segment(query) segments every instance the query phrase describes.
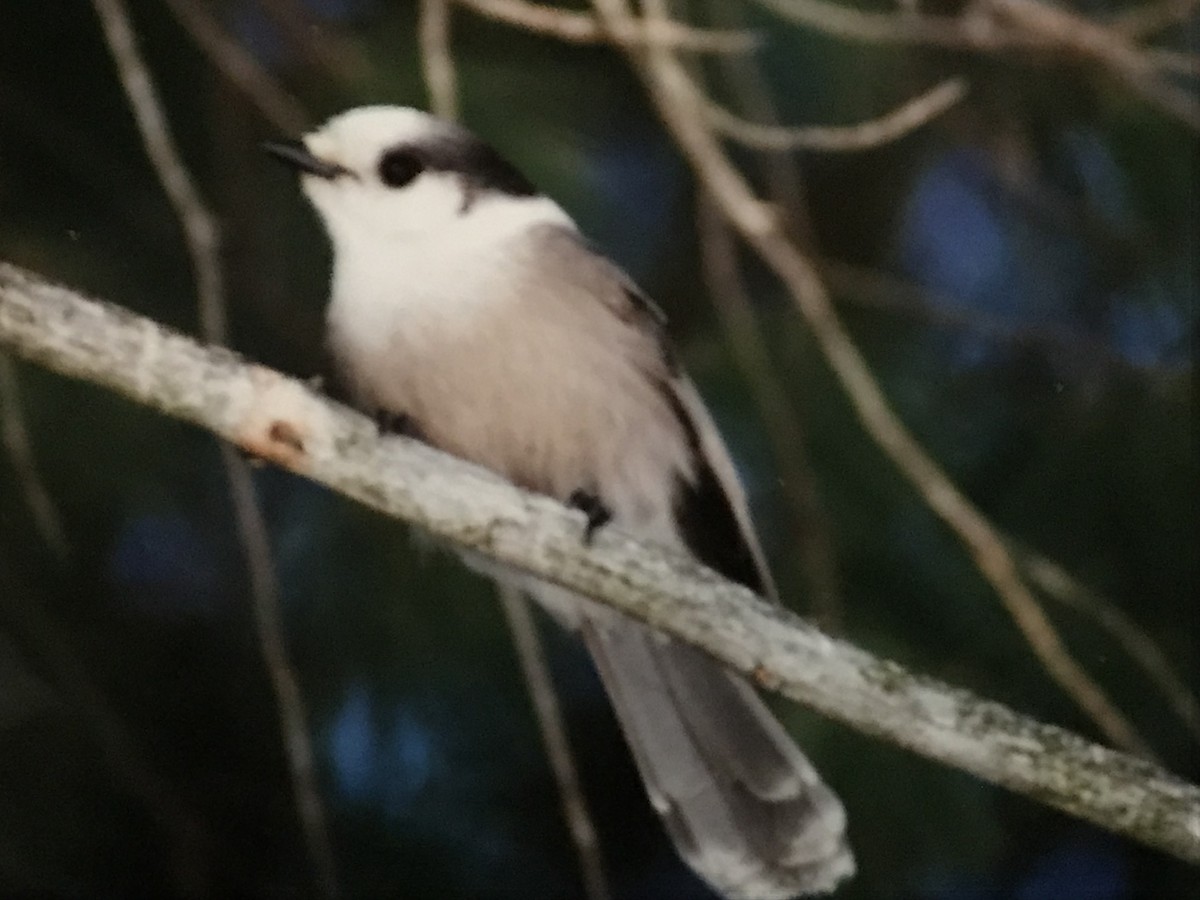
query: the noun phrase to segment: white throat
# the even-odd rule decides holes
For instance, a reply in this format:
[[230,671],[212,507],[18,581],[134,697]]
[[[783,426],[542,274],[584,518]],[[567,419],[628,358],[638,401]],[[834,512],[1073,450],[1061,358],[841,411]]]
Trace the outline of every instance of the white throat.
[[340,340],[358,348],[375,349],[399,332],[416,333],[428,326],[453,327],[456,321],[468,322],[485,305],[506,293],[502,288],[520,274],[511,255],[514,244],[537,227],[548,225],[576,229],[573,221],[558,205],[544,197],[483,196],[451,224],[432,230],[427,234],[401,238],[357,233],[339,235],[333,227],[334,261],[328,320]]

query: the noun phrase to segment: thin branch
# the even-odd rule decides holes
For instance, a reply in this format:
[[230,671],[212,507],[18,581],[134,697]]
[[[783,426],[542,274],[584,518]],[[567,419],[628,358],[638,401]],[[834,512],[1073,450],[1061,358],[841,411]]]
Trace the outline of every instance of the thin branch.
[[699,53],[735,54],[749,52],[760,44],[758,37],[749,31],[696,29],[681,23],[670,23],[651,26],[636,22],[610,30],[605,28],[591,15],[518,0],[453,0],[484,17],[534,33],[577,44],[662,45]]
[[458,118],[458,99],[457,78],[454,63],[449,49],[451,21],[451,0],[420,0],[418,36],[424,80],[430,99],[430,109],[437,115],[450,121]]
[[580,862],[585,897],[589,900],[607,900],[610,896],[599,841],[577,771],[559,703],[528,601],[518,592],[507,586],[499,586],[498,593],[513,639],[523,676],[528,688],[546,753],[557,787],[565,820]]
[[1106,22],[1107,26],[1130,37],[1146,38],[1173,26],[1187,22],[1200,8],[1200,0],[1154,0],[1129,7],[1114,15]]
[[[781,126],[782,122],[767,78],[757,55],[742,54],[718,59],[719,82],[726,90],[742,116],[770,126]],[[805,203],[805,193],[796,161],[792,153],[766,151],[757,155],[756,162],[760,166],[767,195],[780,211],[786,228],[799,241],[809,241],[812,236],[812,225]],[[726,27],[744,27],[748,10],[745,6],[717,0],[708,0],[708,15],[716,24]],[[695,78],[699,84],[705,84],[704,72],[696,71]]]
[[70,710],[72,723],[89,735],[114,781],[140,805],[165,836],[165,855],[174,878],[174,887],[181,898],[204,898],[212,895],[212,863],[214,838],[194,809],[179,795],[173,784],[158,771],[107,696],[85,667],[80,650],[61,633],[29,586],[15,581],[13,568],[0,562],[0,613],[13,622]]
[[264,10],[278,29],[285,42],[308,61],[326,73],[337,82],[344,85],[357,85],[371,73],[371,62],[355,42],[332,27],[330,22],[314,15],[314,7],[303,0],[257,0],[257,4]]
[[1135,93],[1194,130],[1200,130],[1200,102],[1193,94],[1157,77],[1156,67],[1142,49],[1130,43],[1121,34],[1067,10],[1051,6],[1038,0],[986,0],[989,6],[1020,28],[1049,41],[1059,49],[1096,62],[1120,79]]
[[[1007,547],[987,518],[971,503],[906,428],[887,401],[866,362],[842,324],[812,264],[786,237],[773,210],[759,199],[725,154],[718,138],[707,123],[686,71],[667,49],[649,48],[635,53],[635,67],[641,75],[663,121],[705,188],[716,198],[723,213],[788,288],[864,428],[934,512],[958,536],[1051,677],[1069,695],[1115,745],[1149,756],[1149,748],[1099,685],[1071,656],[1053,625],[1023,580]],[[618,23],[631,16],[626,0],[592,0],[599,16]],[[643,0],[647,15],[663,15],[660,0]]]
[[1150,47],[1143,51],[1144,58],[1151,67],[1165,73],[1193,77],[1200,77],[1200,56],[1162,48]]
[[[570,838],[576,850],[587,900],[609,900],[610,895],[596,830],[578,776],[554,684],[544,657],[540,639],[526,599],[517,591],[498,583],[497,591],[503,608],[557,787]],[[457,118],[457,83],[449,33],[449,0],[422,0],[420,29],[423,67],[433,114],[452,121]]]
[[[822,500],[819,482],[808,456],[805,429],[800,412],[772,365],[763,330],[742,273],[736,242],[710,196],[700,191],[697,205],[701,258],[710,297],[739,368],[749,384],[779,467],[781,487],[795,517],[797,557],[806,588],[807,609],[816,623],[831,633],[837,633],[845,620],[833,527]],[[799,168],[791,153],[766,151],[754,155],[767,193],[781,214],[783,227],[800,242],[812,236]],[[716,61],[719,81],[741,113],[771,126],[780,124],[777,108],[759,61],[754,55],[725,56]],[[721,27],[744,27],[746,11],[743,6],[708,0],[709,20]],[[704,85],[704,69],[693,63],[690,69],[697,83]]]
[[241,360],[227,349],[205,347],[129,311],[92,300],[11,265],[0,263],[0,347],[66,376],[94,383],[163,413],[199,425],[265,459],[453,543],[605,603],[701,649],[761,684],[854,728],[965,771],[1187,861],[1200,863],[1200,787],[1183,781],[1154,764],[1090,742],[1066,730],[1032,721],[1006,707],[919,675],[820,632],[800,618],[711,572],[685,554],[646,544],[610,525],[589,545],[579,540],[581,516],[546,497],[530,494],[484,470],[407,439],[379,435],[373,421],[321,397],[303,383]]
[[23,492],[38,534],[59,561],[65,561],[70,555],[70,547],[56,506],[40,477],[26,425],[21,402],[17,368],[8,356],[0,354],[0,439],[6,450],[17,480]]
[[881,117],[848,126],[823,126],[783,127],[750,122],[710,100],[704,100],[705,113],[716,130],[743,145],[762,150],[804,150],[834,152],[862,151],[895,141],[916,130],[962,100],[967,94],[966,81],[953,77]]
[[999,51],[1021,47],[1039,47],[1045,45],[1037,37],[1000,26],[977,6],[969,6],[962,16],[928,15],[914,15],[906,11],[892,12],[867,11],[824,0],[754,0],[783,19],[844,40],[888,45],[903,44],[929,45],[950,49],[985,51]]
[[1061,8],[1052,7],[1037,0],[982,0],[968,5],[961,16],[914,15],[907,12],[874,12],[848,7],[826,0],[755,0],[781,18],[845,40],[882,44],[923,45],[991,53],[1021,48],[1064,59],[1089,59],[1114,75],[1145,100],[1193,129],[1200,129],[1200,103],[1190,93],[1159,77],[1160,70],[1175,68],[1180,61],[1132,44],[1118,31]]
[[781,486],[797,516],[796,553],[806,580],[806,598],[812,618],[827,631],[838,629],[841,623],[840,587],[833,545],[812,470],[807,460],[805,435],[793,405],[773,373],[768,352],[740,271],[734,241],[727,221],[717,212],[711,198],[704,193],[699,199],[697,222],[702,263],[711,301],[719,316],[738,365],[748,382],[771,443],[779,469]]
[[1144,363],[1128,359],[1112,345],[1099,337],[1073,328],[1042,324],[1032,325],[1011,316],[999,315],[971,307],[963,301],[943,295],[903,277],[843,262],[826,260],[822,264],[823,273],[838,295],[838,299],[912,318],[936,327],[960,330],[983,336],[998,343],[1005,342],[1048,352],[1068,353],[1108,369],[1144,378],[1182,375],[1189,371],[1188,364],[1175,365]]
[[219,239],[216,221],[206,208],[181,162],[147,68],[141,59],[124,0],[92,0],[131,110],[150,161],[183,231],[200,299],[200,320],[203,333],[212,339],[225,343],[227,328],[218,259]]
[[[221,445],[221,456],[229,483],[237,530],[249,571],[253,612],[265,663],[277,698],[285,755],[288,760],[294,799],[319,891],[329,899],[338,895],[335,865],[318,786],[303,697],[286,651],[279,594],[266,526],[256,498],[247,464],[227,445]],[[124,91],[153,167],[180,222],[195,274],[202,332],[211,343],[227,344],[227,316],[219,254],[219,232],[216,220],[204,204],[173,141],[149,72],[138,50],[124,0],[93,0]]]
[[180,25],[216,69],[236,86],[270,123],[283,133],[299,134],[307,130],[310,119],[300,103],[273,78],[244,47],[227,34],[213,15],[210,7],[203,6],[195,0],[163,0]]
[[1059,564],[1040,554],[1019,547],[1015,552],[1028,579],[1049,597],[1091,619],[1107,632],[1142,669],[1162,694],[1172,710],[1196,741],[1200,743],[1200,702],[1174,668],[1157,643],[1114,603],[1082,584]]

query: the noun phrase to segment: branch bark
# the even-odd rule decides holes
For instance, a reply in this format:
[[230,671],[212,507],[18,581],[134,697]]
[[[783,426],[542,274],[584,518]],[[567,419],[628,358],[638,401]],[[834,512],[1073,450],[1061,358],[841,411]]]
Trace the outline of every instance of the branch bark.
[[529,494],[485,471],[406,439],[379,436],[373,422],[325,399],[300,382],[243,360],[229,350],[207,347],[120,308],[93,300],[11,265],[0,263],[0,347],[62,374],[95,383],[163,413],[199,425],[253,453],[392,516],[405,519],[442,538],[593,597],[705,650],[762,685],[861,731],[965,771],[1187,861],[1200,864],[1200,789],[1146,761],[1096,745],[1073,733],[1029,719],[1004,706],[916,674],[842,641],[831,639],[797,617],[724,580],[686,556],[644,545],[614,528],[604,529],[590,547],[581,540],[582,518],[548,498]]

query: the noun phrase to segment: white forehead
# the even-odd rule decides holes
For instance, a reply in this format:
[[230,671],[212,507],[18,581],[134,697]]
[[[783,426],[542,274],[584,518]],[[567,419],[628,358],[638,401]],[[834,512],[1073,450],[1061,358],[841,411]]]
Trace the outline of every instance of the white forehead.
[[310,151],[325,161],[336,163],[356,171],[373,167],[384,149],[401,144],[416,143],[449,130],[445,124],[428,113],[405,107],[380,105],[355,108],[332,117],[318,129],[305,136],[304,142]]

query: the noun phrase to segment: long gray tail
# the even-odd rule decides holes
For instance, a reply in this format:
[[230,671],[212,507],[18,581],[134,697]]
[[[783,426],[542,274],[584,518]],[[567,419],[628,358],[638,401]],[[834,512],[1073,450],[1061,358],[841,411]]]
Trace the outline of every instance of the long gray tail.
[[854,861],[845,839],[845,815],[841,804],[749,685],[699,651],[655,633],[630,619],[606,617],[586,622],[582,629],[651,799],[681,855],[698,874],[729,899],[765,900],[828,892],[854,871]]

